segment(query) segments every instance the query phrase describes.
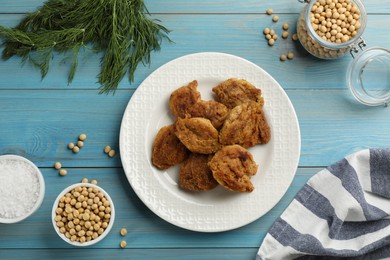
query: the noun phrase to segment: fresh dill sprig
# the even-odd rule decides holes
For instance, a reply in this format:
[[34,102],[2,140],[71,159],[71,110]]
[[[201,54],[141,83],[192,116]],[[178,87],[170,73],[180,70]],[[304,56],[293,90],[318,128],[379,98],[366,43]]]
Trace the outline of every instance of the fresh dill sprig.
[[20,56],[23,62],[29,61],[41,71],[42,79],[48,73],[50,62],[55,52],[64,53],[72,52],[67,57],[72,60],[68,79],[68,83],[72,82],[78,66],[78,59],[81,48],[90,48],[103,53],[98,81],[101,85],[100,93],[115,92],[120,82],[128,72],[130,82],[134,81],[134,73],[139,63],[150,64],[150,58],[151,52],[160,50],[160,46],[163,39],[170,41],[168,36],[169,30],[159,24],[157,20],[151,20],[143,0],[48,0],[38,11],[27,14],[15,28],[0,27],[0,38],[4,39],[4,48],[2,56],[5,60],[15,55]]

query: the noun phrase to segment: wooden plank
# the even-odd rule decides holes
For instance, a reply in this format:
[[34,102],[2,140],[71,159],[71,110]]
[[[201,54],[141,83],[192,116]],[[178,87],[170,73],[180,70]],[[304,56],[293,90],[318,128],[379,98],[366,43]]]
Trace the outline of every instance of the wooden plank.
[[[42,206],[37,212],[27,219],[19,223],[7,225],[0,225],[0,234],[8,234],[0,237],[0,249],[21,248],[73,248],[60,239],[55,232],[51,222],[50,214],[55,199],[64,188],[72,184],[80,182],[82,178],[94,179],[98,180],[98,185],[107,191],[113,199],[116,211],[116,216],[113,228],[109,235],[102,241],[91,247],[96,248],[117,248],[121,240],[125,239],[128,244],[127,248],[137,249],[143,248],[227,248],[258,247],[267,230],[287,206],[298,191],[304,184],[318,169],[314,168],[299,170],[291,186],[278,205],[267,214],[258,220],[244,227],[232,231],[217,233],[202,233],[190,231],[177,227],[161,219],[147,208],[136,195],[131,188],[122,169],[116,168],[106,168],[102,169],[94,168],[69,168],[66,177],[61,177],[54,168],[41,168],[46,184],[46,192]],[[129,231],[126,237],[120,236],[119,232],[124,226]]]
[[[96,91],[70,90],[59,91],[47,90],[29,90],[13,91],[1,91],[0,104],[0,120],[4,125],[0,131],[0,154],[10,153],[22,155],[32,160],[40,166],[50,166],[57,160],[62,161],[67,167],[78,166],[85,167],[89,166],[102,167],[120,166],[120,157],[109,158],[103,151],[105,146],[109,145],[119,153],[119,131],[123,112],[133,91],[129,90],[118,91],[115,95],[98,95]],[[68,143],[76,142],[80,133],[85,133],[88,137],[84,146],[79,153],[75,154],[67,148]]]
[[[47,90],[1,90],[0,95],[0,121],[2,125],[0,132],[0,154],[9,153],[19,154],[27,157],[35,162],[41,167],[51,167],[55,161],[59,160],[67,167],[121,167],[119,156],[110,159],[102,152],[106,144],[118,149],[119,143],[119,132],[121,120],[128,101],[133,92],[128,90],[120,90],[114,96],[98,95],[95,90],[75,90],[71,91]],[[325,166],[357,150],[372,147],[384,147],[390,143],[390,137],[384,129],[390,128],[390,109],[382,107],[368,107],[358,104],[347,90],[286,90],[295,108],[300,122],[302,146],[300,166]],[[88,137],[84,147],[78,154],[74,154],[66,148],[67,144],[75,141],[80,133],[86,133]]]
[[[206,0],[190,1],[182,1],[178,0],[172,1],[146,0],[145,3],[148,9],[152,13],[256,13],[263,14],[268,8],[272,8],[275,13],[299,13],[305,6],[297,1],[286,1],[280,0],[271,2],[254,0],[239,1],[229,0],[218,0],[210,1]],[[0,2],[1,9],[0,10],[1,13],[19,13],[32,12],[38,9],[45,1],[41,0],[22,0],[18,1],[2,0]],[[369,1],[363,1],[367,12],[372,13],[390,13],[390,5],[386,2],[378,0],[373,0]]]
[[[152,63],[150,67],[141,65],[137,69],[134,83],[130,84],[126,77],[120,84],[119,89],[135,89],[153,71],[167,62],[176,58],[190,53],[211,51],[228,53],[242,57],[257,64],[269,73],[286,89],[337,88],[346,88],[345,75],[348,66],[352,60],[349,55],[335,61],[321,60],[313,57],[306,52],[298,42],[293,42],[290,37],[288,40],[279,39],[273,47],[268,47],[262,31],[265,27],[274,28],[280,35],[282,22],[290,23],[290,36],[295,31],[298,14],[280,14],[280,23],[274,24],[269,16],[261,15],[179,15],[172,15],[155,15],[163,24],[172,30],[170,36],[175,43],[171,44],[163,42],[161,51],[152,53]],[[38,70],[28,63],[21,68],[20,59],[15,57],[7,61],[0,61],[0,89],[35,89],[39,88],[52,89],[98,89],[97,78],[100,68],[100,55],[91,55],[80,61],[79,68],[72,84],[68,86],[67,81],[69,66],[59,64],[64,57],[58,54],[53,61],[47,77],[42,81]],[[390,42],[388,41],[390,16],[382,15],[371,15],[369,19],[366,31],[364,35],[368,47],[379,46],[390,49]],[[21,15],[0,15],[0,23],[9,26],[13,26],[21,19]],[[291,51],[295,53],[295,59],[284,62],[279,61],[280,55]],[[367,79],[376,84],[380,79],[374,77]]]
[[97,248],[91,249],[79,249],[75,250],[63,249],[20,249],[0,250],[0,253],[3,258],[8,260],[21,259],[37,260],[46,259],[79,259],[81,258],[87,260],[100,260],[114,259],[118,260],[137,259],[146,259],[150,260],[157,259],[161,259],[180,260],[184,258],[187,260],[199,260],[220,259],[229,260],[254,259],[258,250],[257,246],[252,248],[236,248],[232,249],[228,248],[192,249],[176,249],[172,248],[164,249],[160,248],[156,249],[131,248],[121,249],[101,249]]
[[[299,13],[304,9],[304,5],[297,1],[299,0],[292,1],[278,0],[270,2],[266,1],[258,1],[254,0],[246,1],[236,1],[230,0],[226,1],[222,0],[213,1],[211,2],[207,0],[191,1],[187,3],[182,1],[174,1],[171,5],[157,0],[148,0],[150,1],[145,1],[150,11],[156,13],[180,13],[184,12],[197,13],[255,13],[264,14],[270,7],[276,14],[285,13]],[[371,1],[363,1],[366,9],[368,13],[390,13],[390,5],[386,2],[378,0]]]
[[382,148],[387,148],[390,141],[390,136],[384,129],[390,126],[390,121],[387,119],[390,114],[390,110],[385,107],[368,107],[361,104],[353,99],[351,93],[347,90],[314,90],[305,92],[297,91],[286,91],[295,106],[301,128],[302,146],[300,165],[305,166],[309,165],[316,166],[327,166],[358,150],[377,147]]

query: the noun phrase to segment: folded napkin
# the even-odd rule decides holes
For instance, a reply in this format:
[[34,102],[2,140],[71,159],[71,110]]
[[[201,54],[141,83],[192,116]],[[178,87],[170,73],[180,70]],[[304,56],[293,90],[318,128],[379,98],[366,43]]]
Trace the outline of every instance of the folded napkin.
[[370,149],[357,152],[322,170],[313,176],[298,193],[291,203],[269,230],[259,249],[256,260],[282,259],[336,259],[340,257],[351,259],[390,259],[390,149]]

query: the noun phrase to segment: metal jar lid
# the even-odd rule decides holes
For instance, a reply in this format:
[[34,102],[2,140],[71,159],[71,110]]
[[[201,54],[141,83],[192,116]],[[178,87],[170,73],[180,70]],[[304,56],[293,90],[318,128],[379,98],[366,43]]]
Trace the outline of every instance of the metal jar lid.
[[356,56],[354,56],[352,51],[351,53],[354,58],[348,67],[346,76],[347,80],[347,84],[353,96],[361,103],[370,106],[388,106],[390,102],[390,51],[381,47],[373,47],[358,52]]

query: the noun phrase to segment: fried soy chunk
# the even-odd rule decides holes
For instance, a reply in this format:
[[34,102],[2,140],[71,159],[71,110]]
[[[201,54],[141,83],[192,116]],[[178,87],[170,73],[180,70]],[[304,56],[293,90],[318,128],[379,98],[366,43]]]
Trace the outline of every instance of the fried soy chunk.
[[195,80],[186,85],[179,88],[173,92],[170,97],[169,104],[170,109],[172,114],[177,118],[184,118],[190,116],[190,110],[193,105],[201,101],[201,93],[197,90],[198,82]]
[[251,153],[246,149],[241,146],[237,145],[231,145],[224,147],[215,154],[208,164],[213,174],[214,179],[221,185],[225,188],[232,191],[239,192],[250,192],[254,190],[254,187],[249,177],[257,174],[258,166],[255,162]]
[[260,136],[260,140],[261,144],[266,144],[270,141],[271,137],[271,130],[266,118],[263,108],[260,111],[260,121],[259,126]]
[[180,169],[179,182],[179,186],[184,189],[192,191],[207,191],[212,189],[216,187],[218,183],[214,178],[211,170],[208,165],[209,160],[211,159],[212,155],[207,155],[201,154],[191,153],[189,157],[184,161]]
[[270,128],[267,122],[262,108],[258,102],[249,101],[233,108],[230,112],[225,121],[223,126],[220,131],[219,136],[219,140],[222,145],[229,145],[238,144],[246,148],[248,148],[260,143],[265,144],[270,140],[271,135]]
[[264,104],[264,98],[262,97],[262,93],[260,89],[255,87],[254,85],[243,79],[231,78],[226,80],[215,87],[212,90],[216,95],[219,101],[230,109],[245,102],[252,101],[259,103],[262,107]]
[[153,143],[152,160],[153,165],[160,169],[166,169],[171,167],[182,162],[186,158],[188,154],[188,150],[180,141],[175,134],[175,130],[174,125],[170,125],[164,127],[160,129]]
[[215,101],[209,100],[211,101],[203,101],[203,100],[199,102],[195,104],[194,104],[190,110],[190,116],[193,117],[202,117],[210,120],[213,126],[218,129],[222,126],[229,112],[229,110],[226,106],[221,103]]
[[220,147],[218,139],[218,130],[211,124],[210,120],[203,118],[178,118],[175,124],[175,134],[180,140],[191,152],[205,154],[211,154],[216,152]]

